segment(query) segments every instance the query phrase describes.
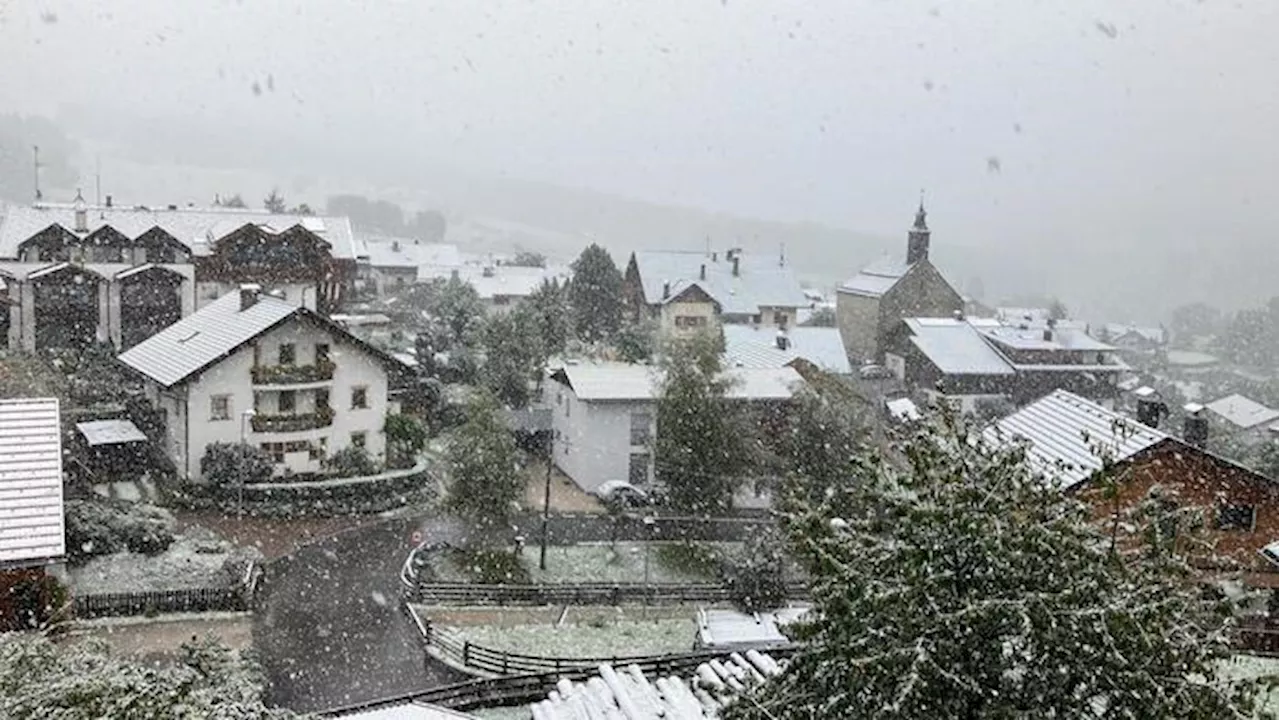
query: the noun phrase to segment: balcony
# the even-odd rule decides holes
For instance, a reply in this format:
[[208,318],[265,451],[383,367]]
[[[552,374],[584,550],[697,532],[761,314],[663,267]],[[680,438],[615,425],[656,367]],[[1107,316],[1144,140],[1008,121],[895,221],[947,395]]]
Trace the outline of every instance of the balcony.
[[283,385],[313,383],[331,381],[333,377],[335,368],[334,363],[328,360],[322,360],[312,365],[290,365],[256,366],[251,369],[254,385]]
[[275,433],[305,431],[327,427],[332,424],[334,414],[332,408],[328,406],[324,406],[311,413],[295,414],[256,414],[251,419],[251,425],[254,432],[263,433]]

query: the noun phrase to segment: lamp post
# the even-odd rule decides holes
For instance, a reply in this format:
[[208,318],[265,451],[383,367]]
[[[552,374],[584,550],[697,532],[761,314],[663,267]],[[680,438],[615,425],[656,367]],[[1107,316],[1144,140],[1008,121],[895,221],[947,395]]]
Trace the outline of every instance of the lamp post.
[[650,582],[650,565],[649,561],[650,553],[650,547],[653,535],[656,530],[656,518],[651,514],[647,514],[643,519],[643,524],[646,530],[645,534],[644,563],[644,582],[647,586]]
[[[256,415],[256,411],[251,408],[241,412],[241,445],[248,446],[248,429],[251,419]],[[237,519],[243,518],[243,489],[245,482],[242,465],[241,470],[238,474],[237,481]]]
[[541,525],[539,568],[544,571],[547,569],[546,561],[548,540],[549,510],[551,490],[551,481],[553,461],[554,437],[554,430],[546,432],[547,455],[546,460],[547,464],[544,483],[544,505],[542,514]]

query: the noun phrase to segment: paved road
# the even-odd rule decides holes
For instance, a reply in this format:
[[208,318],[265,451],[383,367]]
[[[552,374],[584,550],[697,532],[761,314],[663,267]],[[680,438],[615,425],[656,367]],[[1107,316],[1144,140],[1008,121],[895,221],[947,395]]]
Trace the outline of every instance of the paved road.
[[411,692],[467,678],[437,663],[426,667],[412,622],[400,608],[399,568],[412,546],[410,538],[416,528],[434,539],[456,540],[457,530],[444,522],[420,519],[395,519],[332,536],[268,565],[260,589],[252,636],[267,675],[267,702],[300,711],[317,711]]

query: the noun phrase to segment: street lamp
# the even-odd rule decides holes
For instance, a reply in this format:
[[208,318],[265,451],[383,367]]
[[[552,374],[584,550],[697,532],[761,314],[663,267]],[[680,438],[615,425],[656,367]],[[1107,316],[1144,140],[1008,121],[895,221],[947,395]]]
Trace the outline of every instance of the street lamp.
[[[248,429],[251,419],[256,416],[256,411],[251,408],[241,412],[241,445],[248,446]],[[243,490],[245,483],[245,477],[243,476],[244,468],[242,463],[237,479],[237,519],[243,518]]]
[[647,514],[642,521],[646,531],[644,534],[645,538],[644,557],[644,582],[647,586],[650,581],[650,565],[649,561],[650,553],[650,546],[654,532],[656,532],[656,518],[651,514]]

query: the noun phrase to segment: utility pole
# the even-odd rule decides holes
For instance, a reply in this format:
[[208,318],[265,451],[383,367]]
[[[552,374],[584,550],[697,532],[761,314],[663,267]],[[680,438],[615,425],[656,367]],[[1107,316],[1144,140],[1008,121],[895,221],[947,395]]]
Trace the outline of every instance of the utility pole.
[[554,439],[554,430],[548,430],[546,436],[547,454],[546,458],[547,466],[545,475],[544,494],[544,505],[542,517],[540,548],[539,568],[545,572],[547,566],[546,562],[549,524],[549,506],[550,502]]
[[39,158],[39,150],[38,145],[33,145],[33,162],[34,184],[34,192],[35,200],[38,201],[42,199],[42,194],[40,189],[39,174],[40,163]]

